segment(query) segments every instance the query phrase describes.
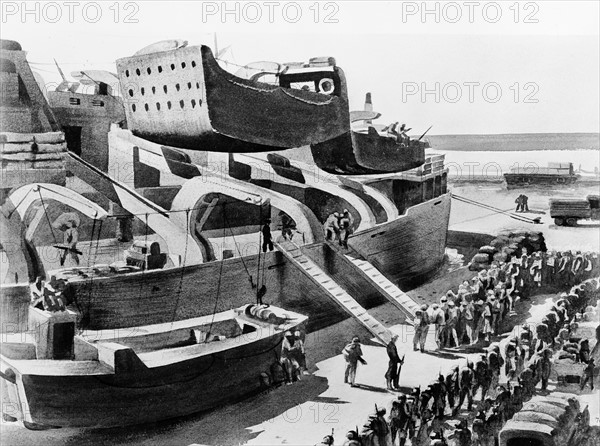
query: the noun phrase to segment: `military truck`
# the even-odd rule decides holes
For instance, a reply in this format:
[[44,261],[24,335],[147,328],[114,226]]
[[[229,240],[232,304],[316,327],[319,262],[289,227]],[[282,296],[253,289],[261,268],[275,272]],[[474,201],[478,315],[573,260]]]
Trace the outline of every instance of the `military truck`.
[[557,226],[576,226],[578,221],[582,219],[587,219],[600,220],[600,195],[589,195],[584,199],[556,198],[550,198],[550,215]]

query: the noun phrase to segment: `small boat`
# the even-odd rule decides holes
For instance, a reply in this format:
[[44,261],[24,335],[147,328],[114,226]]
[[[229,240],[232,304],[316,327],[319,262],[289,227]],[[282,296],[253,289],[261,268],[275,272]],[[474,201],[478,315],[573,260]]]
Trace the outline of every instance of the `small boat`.
[[329,173],[348,175],[368,175],[385,173],[400,172],[418,167],[425,162],[425,149],[429,147],[428,141],[423,140],[424,135],[417,139],[412,139],[407,136],[403,136],[396,132],[393,126],[374,125],[371,120],[379,118],[380,114],[371,111],[371,94],[367,93],[364,111],[352,111],[350,115],[352,127],[349,131],[337,137],[324,142],[311,145],[312,155],[318,167]]
[[286,331],[295,329],[307,320],[306,316],[275,307],[263,305],[246,305],[242,307],[201,317],[159,324],[126,328],[119,330],[91,331],[75,334],[76,313],[69,311],[50,312],[31,307],[29,311],[30,327],[34,332],[5,334],[0,359],[4,416],[23,420],[26,427],[33,429],[60,427],[110,427],[150,423],[200,412],[267,388],[277,375],[283,338]]
[[244,71],[248,77],[236,76],[221,67],[208,46],[166,45],[150,46],[142,52],[117,61],[117,69],[125,102],[128,125],[135,135],[153,142],[186,149],[221,152],[253,152],[291,148],[322,142],[342,135],[350,128],[345,75],[332,58],[315,58],[307,63],[282,65],[274,64],[274,71],[248,69]]

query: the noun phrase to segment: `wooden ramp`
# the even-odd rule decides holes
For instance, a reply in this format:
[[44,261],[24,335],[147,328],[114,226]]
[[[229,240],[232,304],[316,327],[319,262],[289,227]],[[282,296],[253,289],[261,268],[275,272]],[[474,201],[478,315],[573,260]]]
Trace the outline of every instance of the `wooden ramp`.
[[360,322],[366,328],[379,340],[386,345],[391,341],[392,333],[382,324],[370,315],[366,310],[315,263],[302,253],[301,249],[292,242],[288,241],[273,243],[278,250],[282,252],[286,258],[299,268],[335,302],[343,308],[348,313]]
[[374,266],[370,262],[348,255],[344,256],[355,265],[368,280],[380,291],[382,295],[405,315],[407,323],[412,323],[419,306],[415,301],[389,280]]

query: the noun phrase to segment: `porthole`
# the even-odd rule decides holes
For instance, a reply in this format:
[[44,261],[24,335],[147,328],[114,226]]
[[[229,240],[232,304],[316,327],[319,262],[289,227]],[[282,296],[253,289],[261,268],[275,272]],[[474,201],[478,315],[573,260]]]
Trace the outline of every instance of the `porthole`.
[[180,84],[177,83],[175,86],[177,91],[180,91]]
[[159,102],[157,102],[156,105],[156,109],[160,111],[160,107],[161,107]]
[[192,86],[191,82],[188,82],[187,84],[189,90],[190,88],[191,90]]
[[200,87],[200,86],[199,82],[196,82],[196,88],[199,89]]
[[139,68],[137,70],[136,68],[136,73],[139,77],[141,73]]
[[153,85],[152,87],[152,93],[155,94],[156,90],[156,89]]
[[196,102],[193,98],[191,101],[192,108],[194,108],[196,104]]
[[196,62],[194,61],[191,62],[192,67],[196,67]]
[[149,106],[146,102],[145,106],[145,110],[148,111],[149,111]]
[[127,70],[125,71],[126,77],[128,77],[130,76],[129,70]]
[[134,104],[133,103],[131,107],[133,112],[137,111],[136,110],[136,105]]
[[147,72],[150,76],[151,72],[151,68],[149,66],[147,69]]
[[182,108],[183,110],[184,106],[184,100],[180,100],[180,108]]
[[169,110],[171,109],[172,105],[170,101],[168,101],[167,104],[167,106]]
[[163,69],[162,70],[162,66],[159,65],[158,68],[158,72],[161,73],[162,73]]
[[145,95],[145,89],[143,86],[140,91],[142,95]]
[[163,90],[165,94],[167,93],[168,89],[166,85],[163,85]]
[[170,65],[172,71],[173,70],[175,69],[175,65],[173,64]]
[[132,89],[129,89],[128,92],[131,98],[132,96],[133,98],[134,93]]
[[186,67],[186,63],[184,62],[182,62],[181,65],[182,68],[185,68]]

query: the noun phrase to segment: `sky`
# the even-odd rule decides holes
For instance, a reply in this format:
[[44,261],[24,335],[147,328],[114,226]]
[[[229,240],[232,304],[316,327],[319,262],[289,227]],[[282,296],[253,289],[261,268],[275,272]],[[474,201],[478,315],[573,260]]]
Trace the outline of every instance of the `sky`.
[[115,72],[115,59],[128,56],[146,45],[165,39],[186,39],[191,46],[203,43],[213,46],[216,33],[219,49],[230,47],[221,57],[237,65],[263,60],[281,62],[304,61],[317,56],[333,56],[347,77],[351,109],[362,109],[366,91],[373,94],[374,109],[382,114],[381,123],[404,121],[416,134],[432,126],[431,134],[600,132],[600,61],[599,2],[548,1],[534,2],[290,2],[284,1],[228,2],[19,2],[3,1],[0,36],[21,42],[33,67],[50,84],[61,80],[52,60],[57,60],[65,73],[80,69],[103,69]]

